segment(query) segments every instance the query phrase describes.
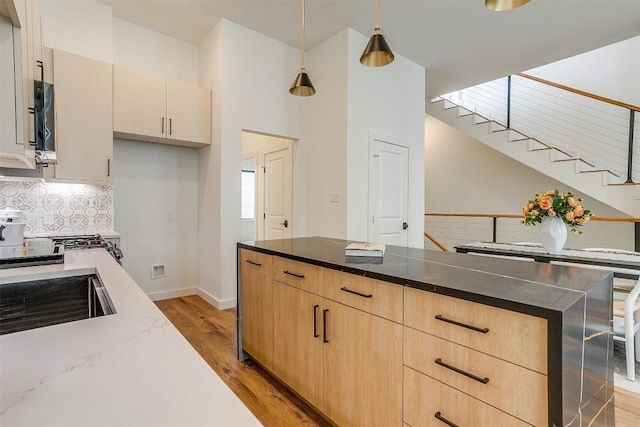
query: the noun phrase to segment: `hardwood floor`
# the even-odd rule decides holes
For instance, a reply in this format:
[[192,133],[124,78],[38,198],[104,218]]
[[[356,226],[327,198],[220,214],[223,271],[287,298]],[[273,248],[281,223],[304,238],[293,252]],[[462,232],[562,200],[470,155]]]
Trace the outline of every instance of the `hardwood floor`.
[[[219,311],[198,296],[189,296],[166,300],[159,301],[155,303],[198,352],[261,422],[266,426],[331,426],[328,422],[300,399],[288,390],[263,369],[252,361],[240,362],[236,360],[236,309]],[[615,395],[616,427],[638,427],[640,423],[640,395],[616,387]]]

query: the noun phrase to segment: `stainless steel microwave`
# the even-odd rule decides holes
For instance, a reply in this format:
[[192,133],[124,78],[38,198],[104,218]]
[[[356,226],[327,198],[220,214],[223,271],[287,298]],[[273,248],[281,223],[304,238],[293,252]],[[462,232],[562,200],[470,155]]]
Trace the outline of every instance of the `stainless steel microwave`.
[[52,84],[40,81],[34,81],[34,94],[35,100],[34,104],[35,124],[35,140],[36,162],[45,165],[57,163],[55,143],[55,122],[54,99],[54,87]]

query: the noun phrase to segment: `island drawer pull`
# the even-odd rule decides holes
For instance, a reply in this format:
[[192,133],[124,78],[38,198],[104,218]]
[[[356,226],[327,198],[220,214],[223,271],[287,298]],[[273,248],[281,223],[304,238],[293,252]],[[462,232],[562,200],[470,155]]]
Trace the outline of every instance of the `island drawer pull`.
[[370,298],[374,295],[370,294],[365,294],[352,290],[349,289],[345,287],[341,287],[340,290],[350,293],[366,298]]
[[485,377],[486,378],[482,378],[455,367],[444,362],[442,362],[441,358],[436,358],[435,363],[442,366],[446,368],[454,371],[484,384],[486,384],[489,382],[489,378]]
[[256,262],[251,260],[246,260],[247,263],[257,266],[261,266],[261,263]]
[[455,321],[455,320],[448,319],[444,317],[441,315],[437,315],[436,314],[435,319],[452,324],[459,326],[479,332],[483,333],[487,333],[489,332],[489,328],[481,328],[474,326]]
[[289,270],[284,270],[284,273],[298,278],[303,278],[306,276],[298,274],[291,272],[287,271]]
[[317,310],[319,307],[319,305],[314,305],[313,308],[313,337],[316,338],[320,336],[317,332]]
[[328,309],[324,309],[323,312],[323,343],[328,343],[329,341],[327,338],[327,314],[329,311]]
[[440,411],[439,411],[434,414],[434,416],[435,418],[446,424],[451,427],[458,427],[458,425],[448,420],[442,416]]

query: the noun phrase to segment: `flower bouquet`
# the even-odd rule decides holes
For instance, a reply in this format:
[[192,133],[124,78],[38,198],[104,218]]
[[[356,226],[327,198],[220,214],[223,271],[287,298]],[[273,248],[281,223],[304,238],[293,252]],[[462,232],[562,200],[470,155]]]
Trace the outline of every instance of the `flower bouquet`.
[[582,199],[575,199],[572,192],[562,193],[557,190],[550,190],[542,194],[536,194],[534,199],[527,201],[522,210],[525,217],[522,223],[527,226],[539,223],[546,217],[558,217],[568,226],[572,233],[583,234],[583,232],[576,229],[590,220],[594,215],[591,211],[586,209],[581,205]]

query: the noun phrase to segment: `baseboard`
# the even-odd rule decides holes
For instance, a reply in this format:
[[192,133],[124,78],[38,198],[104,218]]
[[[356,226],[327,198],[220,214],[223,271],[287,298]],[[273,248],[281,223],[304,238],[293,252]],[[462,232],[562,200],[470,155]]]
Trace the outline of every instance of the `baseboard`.
[[193,287],[194,288],[185,288],[166,291],[150,293],[146,295],[153,301],[168,299],[191,295],[196,295],[198,292],[197,288]]
[[220,310],[224,310],[230,308],[237,307],[237,299],[233,298],[224,300],[221,300],[201,289],[199,287],[197,290],[197,295],[199,296],[215,307]]

